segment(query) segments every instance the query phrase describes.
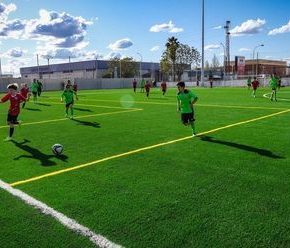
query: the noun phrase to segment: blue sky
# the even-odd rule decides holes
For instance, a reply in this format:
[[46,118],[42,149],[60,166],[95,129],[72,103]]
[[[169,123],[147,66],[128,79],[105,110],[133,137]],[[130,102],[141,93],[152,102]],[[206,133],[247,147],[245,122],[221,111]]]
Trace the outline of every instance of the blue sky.
[[[174,36],[181,42],[195,47],[201,52],[201,0],[89,0],[61,0],[40,1],[36,0],[12,0],[10,1],[0,1],[0,52],[3,73],[13,73],[17,76],[20,67],[36,65],[36,54],[39,54],[40,64],[46,64],[49,57],[51,63],[67,62],[70,55],[72,61],[100,58],[107,59],[113,56],[130,56],[140,61],[138,53],[142,54],[143,61],[151,61],[158,62],[164,49],[164,45],[169,37]],[[215,53],[222,63],[223,51],[220,43],[225,41],[223,26],[226,20],[231,20],[231,59],[237,54],[251,59],[254,46],[261,44],[265,46],[258,49],[260,58],[273,59],[290,59],[290,1],[286,0],[267,1],[263,0],[205,0],[205,57],[210,62]]]

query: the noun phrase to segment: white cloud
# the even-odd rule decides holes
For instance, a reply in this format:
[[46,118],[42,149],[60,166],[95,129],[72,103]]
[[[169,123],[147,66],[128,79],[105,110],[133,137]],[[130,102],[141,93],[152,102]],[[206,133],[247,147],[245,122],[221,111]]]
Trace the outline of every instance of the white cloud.
[[275,35],[279,34],[288,33],[290,32],[290,20],[287,24],[282,26],[278,28],[272,29],[274,30],[269,31],[268,35]]
[[17,8],[15,5],[6,5],[0,4],[0,27],[0,37],[7,39],[11,38],[16,39],[33,40],[42,41],[49,43],[53,46],[61,48],[73,48],[71,47],[84,48],[89,44],[84,41],[86,33],[87,27],[93,23],[79,16],[73,16],[64,12],[60,13],[53,11],[48,11],[44,9],[39,10],[39,19],[21,20],[17,19],[11,20],[7,19],[9,13]]
[[149,31],[152,32],[163,32],[161,31],[172,33],[177,33],[185,31],[182,29],[184,28],[179,28],[174,25],[172,21],[169,21],[169,23],[157,24],[152,26]]
[[224,26],[221,25],[213,27],[214,31],[215,30],[223,29],[221,28]]
[[129,38],[123,38],[125,39],[117,40],[116,42],[109,44],[108,48],[109,48],[114,51],[122,50],[130,47],[134,44],[133,43]]
[[151,48],[150,51],[154,52],[159,50],[161,48],[159,46],[155,46]]
[[241,48],[240,47],[239,52],[247,52],[252,50],[248,48],[247,48]]
[[204,50],[205,49],[206,50],[219,49],[220,47],[220,45],[212,44],[205,46]]
[[235,36],[239,36],[252,34],[256,34],[262,31],[262,27],[266,24],[266,21],[258,18],[257,20],[251,19],[244,22],[239,26],[237,26],[231,30],[230,31],[231,35]]
[[115,58],[121,59],[120,58],[123,56],[119,53],[117,52],[111,52],[102,58],[106,59],[104,60],[109,60]]

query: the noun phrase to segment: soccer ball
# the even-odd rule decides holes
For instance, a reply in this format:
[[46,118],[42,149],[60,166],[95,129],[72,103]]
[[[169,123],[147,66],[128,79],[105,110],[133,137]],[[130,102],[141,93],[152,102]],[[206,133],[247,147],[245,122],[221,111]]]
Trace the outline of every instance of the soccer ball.
[[56,155],[60,155],[63,151],[63,146],[60,144],[54,144],[51,148],[54,154]]

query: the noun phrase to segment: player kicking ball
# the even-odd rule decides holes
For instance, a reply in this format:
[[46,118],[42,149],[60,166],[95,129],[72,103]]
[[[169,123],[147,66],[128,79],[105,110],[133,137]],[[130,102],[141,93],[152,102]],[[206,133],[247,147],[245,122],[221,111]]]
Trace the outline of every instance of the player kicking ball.
[[3,103],[9,100],[10,100],[10,107],[8,111],[7,119],[7,123],[9,126],[9,135],[5,140],[5,141],[9,141],[13,139],[12,138],[14,131],[14,125],[20,125],[20,121],[17,120],[18,116],[20,112],[20,103],[26,101],[26,98],[21,95],[21,94],[17,92],[18,88],[18,86],[15,82],[14,84],[10,84],[7,86],[8,92],[5,96],[4,95],[0,101],[0,103]]
[[70,108],[70,119],[73,119],[73,110],[74,98],[75,92],[71,89],[71,85],[69,84],[68,83],[65,87],[65,89],[62,94],[61,97],[61,101],[62,103],[64,99],[66,111],[65,117],[69,117],[68,112]]
[[186,89],[185,88],[185,83],[180,81],[177,85],[178,90],[177,99],[177,111],[182,113],[181,114],[181,119],[182,123],[186,126],[191,126],[192,130],[192,136],[194,137],[196,134],[195,127],[194,110],[193,105],[197,102],[198,98],[196,95],[195,95],[190,91]]

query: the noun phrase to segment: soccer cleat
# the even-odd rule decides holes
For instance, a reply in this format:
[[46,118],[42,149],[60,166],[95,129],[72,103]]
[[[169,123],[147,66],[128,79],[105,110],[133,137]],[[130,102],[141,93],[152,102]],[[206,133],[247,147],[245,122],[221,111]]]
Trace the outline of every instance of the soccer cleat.
[[5,138],[4,141],[11,141],[12,139],[12,137],[9,137],[9,136]]
[[192,135],[192,137],[195,137],[196,136],[196,132],[193,132]]

